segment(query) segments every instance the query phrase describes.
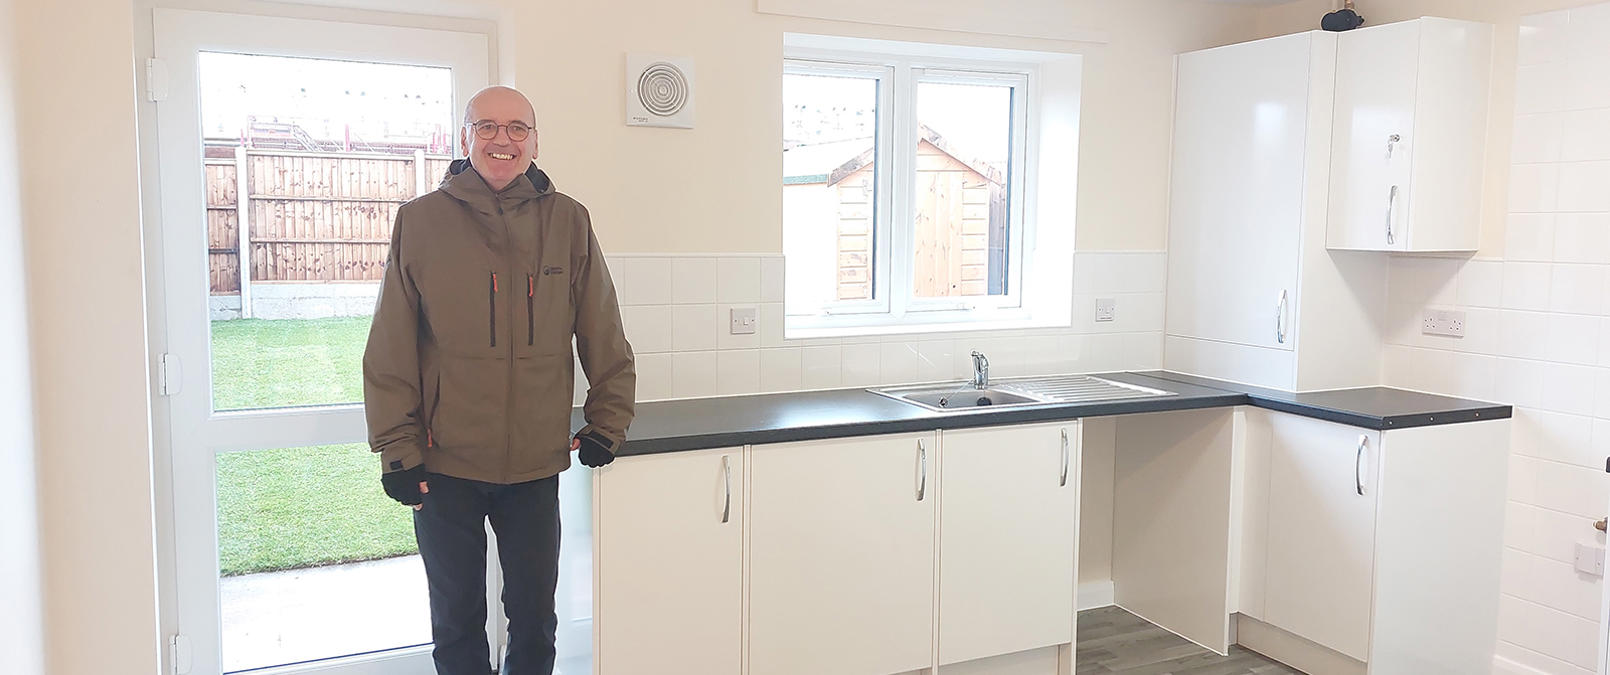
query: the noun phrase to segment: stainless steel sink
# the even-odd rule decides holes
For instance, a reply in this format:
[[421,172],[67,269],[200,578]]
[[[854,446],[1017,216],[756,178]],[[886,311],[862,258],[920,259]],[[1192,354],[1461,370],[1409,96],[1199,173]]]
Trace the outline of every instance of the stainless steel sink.
[[982,389],[975,388],[970,382],[959,382],[902,387],[870,388],[870,392],[937,412],[954,412],[1023,407],[1059,403],[1094,402],[1175,395],[1171,392],[1086,375],[1064,375],[1060,376],[1019,378],[998,381],[992,386]]
[[994,407],[1017,407],[1055,402],[1048,398],[1021,391],[1009,390],[1001,387],[975,388],[968,382],[909,388],[893,388],[871,389],[872,392],[935,411],[945,412]]

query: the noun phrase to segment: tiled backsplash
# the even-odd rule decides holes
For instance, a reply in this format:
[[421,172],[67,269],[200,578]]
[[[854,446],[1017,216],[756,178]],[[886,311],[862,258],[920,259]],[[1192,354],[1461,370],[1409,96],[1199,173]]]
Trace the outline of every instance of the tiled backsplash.
[[[1383,377],[1385,384],[1515,404],[1499,636],[1497,673],[1593,675],[1603,628],[1599,624],[1602,579],[1573,570],[1576,543],[1606,543],[1591,527],[1610,501],[1610,479],[1602,470],[1610,448],[1610,337],[1610,151],[1610,92],[1603,75],[1610,72],[1610,3],[1528,17],[1522,21],[1508,218],[1503,259],[1393,259],[1388,287],[1391,303]],[[1420,314],[1426,308],[1456,308],[1468,314],[1464,339],[1421,335]]]
[[[1066,328],[1006,330],[787,340],[783,336],[783,258],[779,255],[608,255],[609,263],[620,297],[623,320],[636,356],[639,401],[958,379],[970,373],[970,352],[976,349],[989,355],[993,377],[1074,372],[1150,369],[1161,365],[1165,255],[1160,252],[1081,253],[1075,258],[1073,326]],[[753,335],[730,335],[728,311],[735,307],[757,308],[759,330]],[[1094,322],[1094,303],[1097,296],[1116,298],[1116,316],[1113,322]],[[577,402],[585,397],[585,379],[577,367]]]

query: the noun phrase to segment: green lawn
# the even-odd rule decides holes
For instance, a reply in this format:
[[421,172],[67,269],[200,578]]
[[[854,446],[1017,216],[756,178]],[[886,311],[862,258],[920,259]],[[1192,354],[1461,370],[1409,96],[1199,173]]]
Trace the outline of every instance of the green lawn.
[[[364,443],[219,454],[216,460],[220,574],[233,575],[389,557],[416,553],[410,510],[385,497],[379,481],[379,462]],[[362,399],[361,356],[369,325],[368,317],[316,320],[248,320],[217,321],[212,323],[214,403],[219,410],[358,402]]]

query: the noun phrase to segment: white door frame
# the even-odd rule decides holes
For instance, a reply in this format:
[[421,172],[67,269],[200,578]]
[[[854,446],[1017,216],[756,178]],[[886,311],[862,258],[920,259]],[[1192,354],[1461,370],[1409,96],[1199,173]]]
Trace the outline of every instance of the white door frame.
[[[1601,632],[1600,637],[1599,664],[1598,675],[1610,675],[1610,583],[1603,584],[1600,628]],[[1610,457],[1606,457],[1605,471],[1610,474]],[[1607,518],[1610,518],[1610,503],[1607,503],[1605,513]]]
[[[156,103],[157,177],[147,177],[147,195],[159,194],[158,242],[147,247],[153,269],[148,282],[159,287],[148,307],[153,363],[163,354],[176,356],[181,367],[167,371],[170,396],[154,398],[155,449],[172,469],[171,513],[160,514],[173,522],[174,556],[170,566],[176,601],[174,624],[190,645],[191,673],[217,674],[221,667],[214,476],[215,453],[270,448],[365,442],[367,433],[361,404],[213,413],[211,393],[205,246],[204,188],[196,62],[200,50],[452,67],[456,112],[478,88],[491,82],[490,35],[483,33],[160,8],[153,9],[153,51],[165,72],[167,98]],[[427,646],[377,657],[353,657],[273,670],[277,673],[322,673],[330,675],[432,674]]]

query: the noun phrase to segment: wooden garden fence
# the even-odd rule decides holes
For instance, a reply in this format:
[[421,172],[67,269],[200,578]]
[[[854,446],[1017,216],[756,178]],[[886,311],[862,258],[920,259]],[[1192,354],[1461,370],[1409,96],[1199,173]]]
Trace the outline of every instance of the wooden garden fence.
[[451,158],[424,154],[396,155],[248,150],[236,147],[233,158],[206,158],[205,166],[210,292],[215,295],[240,295],[241,317],[251,317],[251,289],[254,284],[296,283],[307,284],[380,281],[395,213],[401,204],[433,188],[444,174]]

